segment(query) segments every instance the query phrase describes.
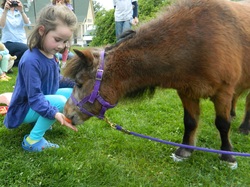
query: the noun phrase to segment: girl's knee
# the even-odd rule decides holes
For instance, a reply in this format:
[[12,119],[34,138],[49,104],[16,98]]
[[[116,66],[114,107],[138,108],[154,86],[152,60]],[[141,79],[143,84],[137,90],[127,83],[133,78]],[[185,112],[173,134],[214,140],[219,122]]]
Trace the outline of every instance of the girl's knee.
[[67,100],[70,96],[73,90],[72,88],[62,88],[58,89],[58,91],[56,93],[56,95],[61,95],[67,98]]
[[57,103],[57,107],[60,112],[62,112],[67,101],[67,98],[65,96],[59,95],[58,94]]

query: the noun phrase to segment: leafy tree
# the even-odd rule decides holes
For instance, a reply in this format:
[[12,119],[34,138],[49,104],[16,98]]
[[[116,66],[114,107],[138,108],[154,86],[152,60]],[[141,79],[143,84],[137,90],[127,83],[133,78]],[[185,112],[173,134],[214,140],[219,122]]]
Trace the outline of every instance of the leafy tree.
[[[115,31],[114,10],[114,9],[108,11],[102,8],[101,8],[100,4],[94,1],[95,18],[95,22],[96,28],[95,35],[91,43],[90,42],[90,46],[104,46],[102,45],[112,44],[116,42]],[[146,22],[155,17],[157,12],[161,10],[162,7],[167,6],[174,0],[140,0],[138,1],[139,7],[139,20],[142,24],[142,22]]]
[[99,2],[98,2],[94,0],[93,0],[93,4],[94,12],[95,14],[104,9]]
[[156,16],[156,13],[160,11],[162,7],[163,7],[170,4],[172,2],[169,0],[139,0],[139,12],[140,22],[143,22],[148,21],[152,19]]
[[95,26],[96,24],[95,36],[94,36],[92,41],[90,44],[90,46],[100,46],[114,43],[116,41],[115,34],[115,29],[114,14],[114,10],[111,10],[107,11],[103,9],[95,14]]

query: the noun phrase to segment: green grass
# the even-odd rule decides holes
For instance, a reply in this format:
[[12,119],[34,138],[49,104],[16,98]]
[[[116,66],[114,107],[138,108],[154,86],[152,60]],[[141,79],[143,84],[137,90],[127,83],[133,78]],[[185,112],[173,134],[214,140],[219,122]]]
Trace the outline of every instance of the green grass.
[[[125,134],[111,128],[103,121],[93,118],[78,127],[79,131],[74,132],[56,123],[53,127],[53,130],[46,133],[45,138],[52,142],[60,145],[60,149],[52,150],[46,150],[40,153],[29,153],[22,150],[21,143],[24,136],[30,132],[31,126],[22,124],[19,128],[11,130],[6,129],[2,123],[4,117],[0,115],[0,186],[23,187],[32,186],[89,187],[97,187],[101,186],[108,187],[160,187],[165,186],[170,187],[203,186],[244,187],[250,185],[249,171],[250,163],[250,157],[237,157],[239,168],[235,170],[229,169],[225,163],[221,163],[217,154],[195,151],[189,160],[178,163],[174,162],[170,156],[175,151],[176,147],[155,142]],[[107,115],[111,121],[120,125],[128,130],[158,138],[180,143],[183,135],[183,109],[180,100],[174,90],[158,90],[153,99],[146,99],[142,101],[120,102],[116,108],[108,110]],[[197,146],[218,149],[220,145],[219,135],[214,125],[214,111],[212,103],[208,100],[203,100],[201,104],[202,110],[197,139]],[[250,137],[238,133],[237,129],[244,113],[244,98],[240,98],[237,110],[238,117],[232,122],[231,139],[234,146],[234,151],[245,152],[250,152]],[[14,67],[13,79],[9,82],[1,82],[1,93],[13,91],[14,79],[18,71]]]

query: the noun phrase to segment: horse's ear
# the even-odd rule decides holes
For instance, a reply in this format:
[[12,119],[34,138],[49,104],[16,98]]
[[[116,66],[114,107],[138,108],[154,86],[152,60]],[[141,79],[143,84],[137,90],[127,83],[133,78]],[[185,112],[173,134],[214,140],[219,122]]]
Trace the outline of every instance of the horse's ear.
[[73,49],[76,54],[79,58],[85,58],[85,56],[81,51],[77,49]]
[[79,58],[83,60],[83,61],[86,65],[88,67],[92,66],[92,63],[94,62],[92,62],[90,57],[86,54],[88,54],[85,50],[85,53],[84,53],[81,51],[77,49],[73,49],[75,53]]

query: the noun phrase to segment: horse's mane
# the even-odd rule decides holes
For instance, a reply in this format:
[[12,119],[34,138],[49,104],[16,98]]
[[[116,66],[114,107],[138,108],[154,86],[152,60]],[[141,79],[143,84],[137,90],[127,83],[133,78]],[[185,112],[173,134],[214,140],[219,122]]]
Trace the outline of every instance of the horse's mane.
[[133,38],[136,33],[134,30],[128,30],[124,32],[119,36],[118,40],[118,44],[123,41]]
[[118,41],[116,44],[109,46],[105,48],[105,51],[112,50],[112,49],[117,47],[121,44],[134,37],[136,33],[136,31],[132,30],[128,30],[124,32],[118,37],[117,41]]
[[[149,97],[150,98],[154,95],[155,91],[156,88],[153,86],[148,86],[150,87],[139,88],[135,90],[127,92],[123,98],[126,99],[141,99],[145,97]],[[136,33],[136,31],[134,30],[128,30],[124,32],[118,37],[118,42],[116,44],[106,47],[105,50],[107,52],[111,50],[114,50],[124,43],[135,37]]]

